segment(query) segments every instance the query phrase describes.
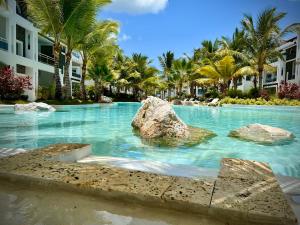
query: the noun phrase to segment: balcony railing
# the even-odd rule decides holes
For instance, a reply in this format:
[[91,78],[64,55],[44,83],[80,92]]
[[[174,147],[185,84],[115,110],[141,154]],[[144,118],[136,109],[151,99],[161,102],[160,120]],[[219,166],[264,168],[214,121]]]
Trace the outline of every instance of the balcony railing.
[[54,65],[54,58],[44,54],[43,53],[39,53],[38,56],[38,61],[46,64],[53,65]]
[[81,75],[74,72],[72,72],[72,76],[80,79],[81,77]]
[[0,37],[0,49],[7,51],[8,51],[8,44],[7,39],[6,39],[2,37]]

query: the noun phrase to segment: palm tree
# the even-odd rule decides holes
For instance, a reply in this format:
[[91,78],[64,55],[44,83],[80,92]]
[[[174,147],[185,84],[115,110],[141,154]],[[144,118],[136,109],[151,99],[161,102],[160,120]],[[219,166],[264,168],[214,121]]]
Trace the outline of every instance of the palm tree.
[[213,80],[220,83],[221,88],[220,88],[222,93],[226,93],[225,92],[228,86],[229,87],[231,79],[235,77],[237,77],[254,73],[253,69],[249,66],[244,67],[240,67],[235,63],[235,59],[231,56],[225,56],[224,58],[215,62],[211,61],[209,65],[206,65],[200,68],[198,72],[201,74],[206,76],[212,80],[209,80],[210,83]]
[[153,62],[148,57],[139,53],[133,53],[132,56],[133,67],[133,71],[130,75],[127,80],[128,80],[130,84],[133,89],[133,95],[138,96],[140,91],[142,90],[141,87],[142,82],[147,79],[154,76],[158,73],[158,70],[154,67],[149,65]]
[[163,53],[163,55],[158,57],[160,64],[163,70],[163,76],[166,81],[167,81],[168,85],[168,96],[171,96],[171,92],[172,84],[171,79],[172,81],[172,73],[171,73],[173,65],[174,59],[174,53],[170,51]]
[[[246,14],[242,21],[242,25],[245,32],[246,37],[247,53],[250,59],[254,61],[252,65],[256,67],[259,80],[259,88],[262,89],[262,75],[265,68],[269,64],[271,60],[275,58],[282,57],[280,53],[277,49],[279,45],[280,28],[278,24],[281,19],[285,16],[285,13],[277,12],[275,7],[270,9],[267,9],[261,12],[258,17],[255,24],[252,16]],[[257,88],[257,79],[255,75],[254,80],[254,87]]]
[[98,64],[97,63],[93,63],[89,69],[88,67],[88,76],[94,81],[95,85],[95,89],[96,99],[99,100],[99,99],[103,93],[104,86],[110,83],[114,78],[112,71],[106,63],[102,63]]
[[86,1],[78,0],[64,0],[63,3],[63,13],[64,21],[68,21],[67,22],[64,27],[63,34],[63,38],[67,46],[66,59],[64,72],[65,98],[71,98],[71,89],[69,73],[69,67],[71,62],[72,54],[73,49],[77,47],[79,42],[80,42],[83,35],[90,31],[88,28],[92,26],[95,22],[96,14],[100,7],[104,6],[105,4],[110,3],[110,0],[84,0]]
[[292,24],[285,28],[283,32],[281,33],[284,34],[289,32],[293,32],[299,34],[300,34],[300,23],[295,23],[293,24]]
[[189,75],[192,71],[193,67],[192,61],[189,60],[184,58],[182,58],[174,61],[172,73],[173,75],[173,80],[175,84],[177,90],[177,94],[182,94],[182,90],[184,85],[188,83],[189,79]]
[[33,19],[41,29],[43,33],[50,34],[54,39],[53,53],[54,57],[54,74],[56,82],[56,89],[55,96],[57,99],[61,99],[62,95],[61,87],[61,83],[59,73],[59,59],[61,48],[60,44],[64,27],[64,23],[62,14],[63,12],[61,1],[43,0],[25,0],[27,4],[29,13]]
[[114,35],[118,33],[119,24],[115,21],[105,20],[106,21],[101,21],[94,24],[88,27],[84,31],[86,32],[81,33],[81,37],[79,43],[78,41],[76,49],[80,50],[83,62],[82,67],[82,76],[80,84],[81,96],[82,99],[86,99],[85,81],[88,61],[92,58],[95,53],[96,52],[102,49],[106,49],[107,52],[109,50],[114,51],[116,48],[115,41],[115,37]]

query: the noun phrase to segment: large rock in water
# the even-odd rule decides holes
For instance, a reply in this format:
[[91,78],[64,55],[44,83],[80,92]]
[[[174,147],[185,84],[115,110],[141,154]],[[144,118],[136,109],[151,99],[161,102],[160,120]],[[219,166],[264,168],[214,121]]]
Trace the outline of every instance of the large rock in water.
[[139,109],[132,122],[132,125],[137,134],[140,135],[144,143],[153,145],[168,146],[188,145],[189,146],[198,144],[216,135],[212,132],[204,129],[193,127],[189,127],[182,121],[178,118],[173,109],[169,103],[158,98],[150,96],[146,99],[143,104],[141,108]]
[[45,103],[39,102],[31,102],[33,103],[25,104],[15,104],[14,109],[16,111],[47,111],[52,112],[57,110],[52,106]]
[[252,141],[257,142],[263,144],[274,144],[280,142],[292,140],[295,136],[290,132],[283,129],[266,125],[258,124],[251,124],[249,125],[230,132],[228,136],[233,137],[248,141]]

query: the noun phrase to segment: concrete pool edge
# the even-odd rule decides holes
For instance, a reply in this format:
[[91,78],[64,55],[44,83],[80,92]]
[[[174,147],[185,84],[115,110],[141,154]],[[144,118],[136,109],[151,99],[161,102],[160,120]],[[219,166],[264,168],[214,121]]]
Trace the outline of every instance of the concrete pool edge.
[[[70,189],[81,193],[97,195],[110,199],[115,199],[135,202],[148,205],[207,215],[214,217],[220,215],[226,220],[241,220],[254,223],[263,222],[269,224],[296,224],[296,219],[285,198],[274,175],[267,164],[253,163],[252,161],[227,159],[223,160],[221,169],[227,173],[220,172],[217,179],[200,179],[196,180],[188,178],[160,175],[152,173],[122,169],[105,165],[73,163],[89,153],[89,145],[77,144],[60,144],[49,146],[38,150],[26,152],[0,159],[0,177],[8,180],[39,183],[45,185],[51,185],[66,189]],[[254,196],[248,199],[249,185],[257,189]],[[279,199],[281,204],[270,201],[269,205],[260,200],[268,200]],[[255,206],[255,210],[248,208],[250,206]],[[266,189],[269,185],[272,190]],[[266,207],[271,209],[266,211]],[[258,189],[262,189],[261,193]],[[255,195],[259,195],[257,199]]]

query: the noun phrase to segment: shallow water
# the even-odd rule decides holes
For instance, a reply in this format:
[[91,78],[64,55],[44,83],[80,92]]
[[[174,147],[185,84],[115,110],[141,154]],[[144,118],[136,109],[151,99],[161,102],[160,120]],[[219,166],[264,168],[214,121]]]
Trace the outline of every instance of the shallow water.
[[[111,105],[63,106],[55,113],[25,113],[21,114],[5,113],[0,113],[0,147],[21,148],[34,148],[56,143],[90,143],[93,147],[93,154],[103,156],[123,157],[144,160],[152,160],[156,161],[210,168],[218,168],[221,158],[229,157],[262,161],[270,163],[274,171],[279,174],[300,177],[300,107],[266,107],[244,106],[228,106],[219,108],[209,107],[203,107],[175,106],[174,109],[182,120],[190,125],[209,129],[218,135],[205,143],[192,147],[168,148],[161,148],[144,145],[139,138],[132,134],[131,121],[140,105],[139,103],[116,103]],[[260,123],[282,128],[293,132],[296,137],[294,141],[283,145],[267,146],[255,143],[242,141],[228,137],[229,131],[251,123]]]
[[71,225],[225,225],[225,223],[217,222],[203,216],[172,211],[164,209],[146,208],[139,205],[128,204],[121,202],[104,200],[100,198],[86,196],[64,191],[27,187],[5,182],[0,182],[0,225],[18,225],[22,224],[39,225],[52,225],[56,224]]

